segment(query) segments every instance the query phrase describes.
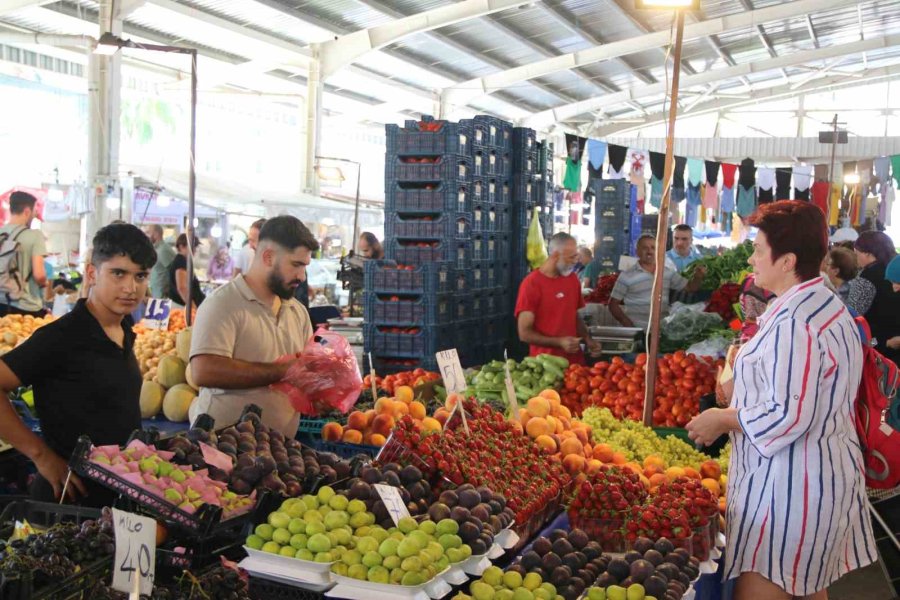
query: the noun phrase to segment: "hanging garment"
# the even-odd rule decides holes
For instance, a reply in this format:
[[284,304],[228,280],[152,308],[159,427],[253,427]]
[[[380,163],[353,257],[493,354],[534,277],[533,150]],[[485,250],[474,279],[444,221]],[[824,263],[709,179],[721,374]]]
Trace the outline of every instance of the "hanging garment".
[[810,189],[801,190],[794,188],[794,200],[809,201],[810,199]]
[[676,204],[685,200],[686,196],[685,189],[684,187],[679,188],[674,186],[671,190],[671,202]]
[[[722,230],[726,235],[730,235],[732,233],[733,221],[733,212],[723,212],[721,218]],[[733,190],[729,190],[727,191],[733,192]],[[723,190],[723,196],[725,191]]]
[[886,216],[881,220],[885,227],[890,227],[892,223],[892,218],[893,205],[895,198],[895,191],[893,185],[887,185],[881,203],[880,209]]
[[565,134],[567,154],[566,167],[563,183],[563,188],[572,191],[580,191],[581,187],[581,181],[582,159],[584,155],[584,150],[588,139],[571,134]]
[[606,155],[606,150],[607,144],[603,141],[589,139],[587,143],[587,153],[588,159],[587,163],[588,177],[587,187],[590,187],[592,180],[599,180],[603,178],[603,167]]
[[760,167],[757,171],[756,180],[757,186],[760,191],[773,189],[775,185],[775,169],[764,167]]
[[706,180],[707,184],[711,184],[716,185],[719,179],[719,175],[720,163],[715,161],[710,161],[705,161],[705,166]]
[[649,202],[652,206],[658,209],[660,208],[663,192],[663,184],[662,180],[657,178],[655,174],[653,174],[650,181],[651,186],[651,190]]
[[734,164],[722,163],[722,180],[723,188],[729,188],[733,189],[735,184],[735,178],[738,166]]
[[761,205],[771,203],[774,201],[774,187],[769,189],[758,189],[758,204]]
[[646,195],[646,179],[644,173],[645,166],[647,165],[649,158],[648,154],[646,150],[631,148],[629,151],[629,162],[631,166],[630,181],[636,188],[637,192],[637,201],[639,205],[642,205]]
[[828,209],[829,183],[826,181],[816,181],[811,188],[811,192],[812,202],[821,209],[823,213],[827,214]]
[[688,182],[689,184],[695,186],[699,186],[702,181],[702,176],[704,168],[704,160],[697,158],[687,158]]
[[881,185],[888,182],[890,178],[890,172],[891,162],[890,158],[885,156],[874,159],[873,164],[875,177]]
[[868,196],[870,192],[874,193],[873,178],[873,170],[874,160],[860,160],[857,164],[857,171],[860,177],[861,192],[865,198]]
[[890,159],[893,179],[896,181],[898,186],[900,186],[900,155],[894,155],[890,157]]
[[808,165],[795,165],[793,168],[793,179],[795,188],[794,195],[795,199],[810,201],[810,189],[813,182],[812,177],[813,166]]
[[671,198],[673,203],[681,202],[685,200],[685,173],[687,161],[686,157],[674,156],[674,168],[672,182]]
[[[651,151],[649,153],[649,160],[651,175],[662,182],[664,178],[665,160],[665,154]],[[652,186],[652,179],[651,184]]]
[[736,207],[736,212],[742,219],[750,216],[756,209],[757,203],[755,186],[747,187],[740,183],[737,188]]
[[553,193],[554,208],[555,212],[561,213],[563,210],[566,192],[562,189],[558,189]]
[[620,179],[624,178],[624,166],[628,150],[626,147],[614,144],[608,144],[607,151],[609,162],[609,167],[608,169],[609,179]]
[[841,202],[841,198],[843,190],[843,186],[839,184],[834,184],[831,189],[829,221],[829,225],[834,227],[838,226],[839,222]]
[[685,219],[685,223],[693,228],[697,226],[697,222],[700,204],[700,187],[689,184],[687,188],[686,196]]
[[730,213],[734,211],[735,207],[735,191],[733,187],[729,188],[723,187],[720,200],[720,209],[722,213]]
[[703,207],[711,211],[717,210],[719,202],[717,186],[715,182],[711,183],[707,183],[703,191],[702,202]]
[[791,196],[791,188],[792,168],[778,168],[776,171],[776,200],[789,200]]
[[756,169],[754,160],[750,158],[744,158],[739,167],[739,175],[738,184],[746,189],[750,189],[756,185]]
[[817,164],[814,168],[814,181],[827,181],[829,178],[829,168],[827,164]]

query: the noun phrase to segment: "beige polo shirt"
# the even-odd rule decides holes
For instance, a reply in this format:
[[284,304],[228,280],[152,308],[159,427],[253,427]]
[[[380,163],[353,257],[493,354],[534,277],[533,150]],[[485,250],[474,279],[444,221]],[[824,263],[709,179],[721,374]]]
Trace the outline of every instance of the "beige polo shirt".
[[[244,361],[270,363],[285,355],[300,352],[314,335],[307,310],[295,299],[283,300],[277,315],[254,295],[241,274],[228,283],[209,295],[198,310],[192,333],[191,357],[204,354],[217,355]],[[215,419],[217,428],[224,427],[237,421],[244,407],[252,403],[261,406],[263,423],[293,438],[301,416],[293,408],[286,396],[267,387],[244,389],[205,388],[200,389],[198,398],[192,403],[189,414],[192,423],[200,414],[208,413]]]

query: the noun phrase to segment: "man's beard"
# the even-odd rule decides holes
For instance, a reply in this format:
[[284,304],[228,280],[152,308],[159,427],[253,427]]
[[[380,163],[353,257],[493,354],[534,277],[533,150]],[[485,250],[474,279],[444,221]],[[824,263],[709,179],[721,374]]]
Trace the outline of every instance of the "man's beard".
[[[292,298],[294,295],[295,288],[289,287],[277,273],[273,271],[269,275],[267,279],[267,285],[270,291],[282,299],[285,300]],[[296,281],[297,285],[302,282]]]

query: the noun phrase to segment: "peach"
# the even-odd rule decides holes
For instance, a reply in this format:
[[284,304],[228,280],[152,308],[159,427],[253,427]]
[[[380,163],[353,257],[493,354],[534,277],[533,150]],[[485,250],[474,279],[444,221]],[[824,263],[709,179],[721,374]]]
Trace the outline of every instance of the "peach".
[[517,435],[524,435],[525,433],[524,428],[520,422],[513,419],[510,423],[512,428]]
[[379,414],[374,419],[372,427],[373,432],[386,436],[388,436],[393,428],[394,428],[395,422],[394,418],[388,414]]
[[401,401],[393,401],[393,416],[398,420],[405,415],[409,414],[409,405]]
[[667,478],[671,481],[680,477],[685,477],[685,470],[680,467],[669,467],[665,472]]
[[578,454],[569,454],[563,458],[563,467],[571,476],[584,470],[585,464],[585,458]]
[[696,469],[689,467],[684,467],[684,476],[689,478],[694,479],[700,480],[701,478],[700,473]]
[[545,398],[539,396],[528,399],[527,406],[528,413],[535,417],[547,417],[550,413],[550,402]]
[[585,429],[578,427],[571,429],[577,438],[585,445],[589,443],[589,437],[588,433]]
[[422,420],[422,427],[423,431],[430,432],[441,432],[443,425],[438,419],[430,417],[424,417]]
[[650,455],[646,456],[643,462],[643,466],[646,468],[653,466],[665,470],[666,466],[664,459],[656,455]]
[[649,480],[651,488],[655,488],[668,482],[668,479],[665,474],[661,473],[657,473],[650,476]]
[[409,412],[410,416],[416,419],[420,420],[426,418],[426,409],[425,405],[418,401],[414,401],[409,404]]
[[447,397],[445,402],[445,406],[450,412],[454,408],[459,401],[464,400],[462,396],[456,393],[450,393]]
[[594,459],[590,459],[586,461],[586,469],[588,473],[593,473],[598,472],[600,468],[603,464],[601,461]]
[[554,413],[558,415],[567,419],[571,419],[572,415],[568,407],[560,405]]
[[371,434],[369,445],[381,447],[386,443],[386,439],[383,435],[379,434]]
[[600,443],[593,446],[593,457],[603,463],[610,463],[613,461],[614,453],[613,449],[608,444]]
[[450,415],[450,411],[443,407],[436,410],[434,414],[434,419],[438,421],[442,427],[446,422]]
[[374,405],[374,409],[377,415],[386,414],[391,415],[393,412],[393,401],[389,398],[381,397],[383,398],[378,398]]
[[361,444],[363,439],[363,434],[359,430],[349,429],[344,432],[341,441],[348,443],[357,444]]
[[353,411],[348,417],[347,424],[347,428],[362,431],[369,425],[368,419],[365,413],[358,411]]
[[371,426],[377,413],[374,409],[370,409],[364,412],[366,419],[366,428],[371,427]]
[[322,436],[325,441],[334,442],[341,440],[343,433],[343,428],[340,423],[334,422],[330,422],[325,424],[322,430]]
[[414,392],[412,388],[408,386],[399,386],[395,389],[394,398],[396,401],[400,401],[406,404],[408,404],[414,400]]
[[563,439],[560,448],[560,452],[564,458],[572,454],[576,454],[580,456],[584,456],[584,449],[581,443],[577,438],[572,437]]
[[721,495],[721,489],[717,480],[709,478],[705,478],[701,480],[701,485],[702,485],[711,492],[717,497]]
[[624,453],[618,452],[614,452],[612,458],[613,464],[619,465],[623,465],[627,463],[627,458]]
[[561,398],[558,392],[554,389],[549,388],[540,392],[538,396],[546,399],[552,402],[555,401],[560,403]]
[[706,460],[700,466],[700,473],[702,477],[712,479],[718,481],[722,473],[719,464],[714,460]]
[[535,438],[535,443],[547,454],[555,454],[557,451],[557,446],[556,442],[553,438],[548,435],[540,435]]
[[535,439],[542,435],[548,435],[554,432],[547,420],[539,417],[535,417],[528,420],[525,426],[526,431],[531,438]]

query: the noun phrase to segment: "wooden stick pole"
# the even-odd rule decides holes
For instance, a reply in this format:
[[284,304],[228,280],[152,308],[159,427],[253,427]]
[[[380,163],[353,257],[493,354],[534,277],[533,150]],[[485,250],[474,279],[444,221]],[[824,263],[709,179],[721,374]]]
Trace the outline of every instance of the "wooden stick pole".
[[674,171],[674,145],[677,108],[684,26],[684,12],[679,10],[676,17],[676,34],[674,52],[674,65],[670,96],[669,123],[666,145],[665,167],[663,185],[663,194],[659,210],[656,240],[656,260],[653,293],[651,299],[651,307],[648,325],[649,329],[649,346],[646,366],[645,393],[643,412],[643,421],[646,426],[652,426],[652,416],[654,407],[660,320],[665,264],[665,250],[668,232],[668,218],[672,180]]

